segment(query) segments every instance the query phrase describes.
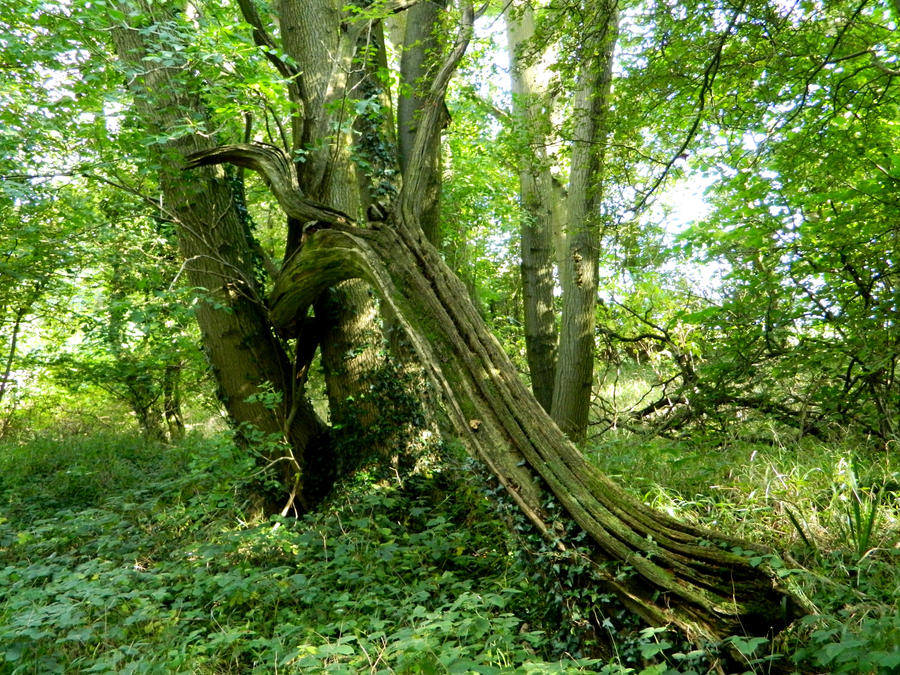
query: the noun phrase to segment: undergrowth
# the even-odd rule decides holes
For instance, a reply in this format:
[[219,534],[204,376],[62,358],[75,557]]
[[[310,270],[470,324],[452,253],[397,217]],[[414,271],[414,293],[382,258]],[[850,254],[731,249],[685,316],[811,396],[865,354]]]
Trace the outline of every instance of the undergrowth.
[[896,457],[896,447],[870,447],[863,441],[846,440],[828,443],[808,438],[792,441],[775,437],[770,443],[752,443],[734,439],[642,439],[625,435],[591,447],[590,454],[599,467],[645,502],[674,516],[766,544],[784,555],[792,577],[818,612],[799,621],[777,647],[802,672],[890,675],[900,672],[900,458]]
[[0,673],[498,673],[601,672],[597,661],[554,651],[549,636],[555,631],[540,624],[542,603],[527,569],[510,548],[506,527],[489,511],[475,484],[450,479],[450,468],[392,484],[361,480],[340,490],[322,511],[300,520],[278,519],[253,521],[243,487],[252,465],[225,439],[190,438],[176,448],[150,446],[121,437],[95,437],[1,447],[0,465]]
[[[609,675],[701,675],[715,666],[715,645],[701,651],[666,629],[641,626],[612,596],[584,581],[590,570],[533,535],[513,508],[506,509],[474,465],[457,459],[401,482],[362,475],[336,492],[323,509],[300,520],[259,518],[247,496],[255,465],[224,436],[192,436],[176,447],[153,446],[127,437],[111,435],[0,445],[0,673],[603,673]],[[890,455],[848,446],[806,442],[796,447],[654,441],[638,445],[633,438],[593,449],[596,462],[646,501],[677,516],[772,545],[797,571],[791,573],[820,612],[796,624],[779,645],[734,636],[730,646],[747,656],[745,673],[769,673],[773,662],[793,664],[799,672],[888,674],[900,671],[897,471]],[[606,648],[597,647],[597,631],[604,634]]]

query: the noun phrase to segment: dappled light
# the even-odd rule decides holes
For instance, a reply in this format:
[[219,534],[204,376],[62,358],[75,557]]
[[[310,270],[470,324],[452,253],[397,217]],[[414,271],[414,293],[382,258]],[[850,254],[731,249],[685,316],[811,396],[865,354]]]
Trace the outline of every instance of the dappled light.
[[900,285],[899,5],[889,2],[537,0],[191,0],[0,1],[0,673],[590,673],[648,675],[779,673],[894,674],[900,666],[900,522],[898,289]]

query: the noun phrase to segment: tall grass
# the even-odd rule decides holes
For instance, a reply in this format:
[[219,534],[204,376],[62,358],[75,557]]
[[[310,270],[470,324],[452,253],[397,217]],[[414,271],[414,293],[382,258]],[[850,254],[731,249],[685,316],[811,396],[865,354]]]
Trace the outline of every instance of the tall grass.
[[[865,439],[845,438],[831,442],[760,433],[766,429],[742,429],[748,436],[769,437],[769,442],[749,442],[734,435],[717,434],[675,439],[650,438],[624,432],[609,434],[586,450],[595,463],[638,497],[674,516],[772,546],[785,560],[785,568],[820,611],[797,627],[795,642],[784,646],[798,664],[832,673],[900,673],[900,460],[893,451],[869,445]],[[644,385],[639,382],[631,390],[633,395]],[[620,391],[630,391],[628,386],[619,385]]]

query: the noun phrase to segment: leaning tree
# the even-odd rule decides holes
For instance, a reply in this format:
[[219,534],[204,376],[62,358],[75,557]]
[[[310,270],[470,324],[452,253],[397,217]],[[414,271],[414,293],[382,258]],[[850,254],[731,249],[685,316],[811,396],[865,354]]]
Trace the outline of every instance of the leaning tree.
[[[804,610],[801,602],[777,580],[762,548],[675,520],[636,501],[594,467],[564,435],[528,389],[421,225],[432,221],[440,132],[447,122],[444,94],[472,36],[477,13],[471,2],[433,3],[429,11],[408,15],[406,33],[409,51],[421,47],[423,34],[436,34],[411,80],[401,83],[400,94],[415,111],[401,116],[404,145],[400,151],[384,75],[383,22],[417,4],[412,0],[383,0],[346,4],[340,0],[283,0],[265,12],[250,0],[238,0],[244,29],[277,73],[286,95],[282,108],[291,117],[278,145],[255,142],[248,118],[243,139],[221,133],[226,124],[212,119],[210,85],[191,58],[191,37],[205,21],[195,2],[185,13],[174,3],[122,2],[110,32],[133,99],[134,118],[154,135],[150,148],[159,171],[162,213],[174,223],[190,284],[205,291],[196,313],[222,397],[234,422],[281,440],[274,461],[286,456],[284,480],[300,506],[311,506],[325,488],[334,461],[327,424],[316,415],[304,391],[305,373],[317,345],[324,352],[339,342],[346,361],[366,352],[351,345],[383,324],[402,334],[431,385],[447,433],[460,440],[471,454],[485,464],[537,530],[559,549],[572,551],[595,570],[594,578],[649,624],[679,626],[692,640],[719,639],[735,634],[766,635],[781,629]],[[287,222],[283,265],[265,265],[235,179],[248,169],[260,175],[285,214]],[[349,398],[376,356],[366,356],[358,369],[342,372],[341,396]],[[586,120],[598,112],[590,99],[575,114]],[[369,289],[377,296],[384,321],[375,321]],[[223,54],[221,75],[241,73]],[[219,145],[219,138],[244,142]]]

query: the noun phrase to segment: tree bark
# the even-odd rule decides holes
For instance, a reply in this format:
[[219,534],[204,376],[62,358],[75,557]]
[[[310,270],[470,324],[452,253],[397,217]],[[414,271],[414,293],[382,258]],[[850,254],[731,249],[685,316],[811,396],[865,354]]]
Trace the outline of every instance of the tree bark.
[[[254,251],[246,227],[235,207],[234,196],[220,166],[198,172],[189,178],[176,170],[185,155],[211,148],[215,144],[207,135],[189,133],[154,145],[154,158],[160,166],[161,214],[174,223],[185,274],[193,288],[202,289],[203,295],[195,310],[207,356],[217,382],[219,396],[240,434],[270,442],[254,446],[267,453],[266,461],[277,462],[284,483],[296,486],[300,503],[305,505],[304,487],[321,482],[318,476],[304,475],[306,452],[330,453],[326,429],[299,388],[283,346],[270,329],[262,293],[256,281]],[[155,47],[148,43],[158,23],[148,26],[112,29],[112,38],[121,61],[130,69],[129,80],[135,99],[135,112],[150,132],[163,136],[187,120],[204,121],[207,113],[197,94],[180,81],[185,71],[176,67],[161,68],[154,62],[145,60]],[[275,398],[263,396],[270,391]]]
[[[589,463],[562,433],[522,383],[516,371],[466,295],[463,287],[422,233],[414,215],[401,207],[390,221],[367,230],[354,227],[342,216],[333,216],[286,266],[270,296],[270,318],[280,330],[290,332],[309,306],[327,287],[344,278],[362,278],[375,288],[403,324],[428,375],[443,398],[444,407],[455,432],[473,455],[483,461],[538,530],[560,547],[574,547],[582,531],[588,535],[589,553],[599,582],[617,594],[624,604],[653,625],[677,624],[693,639],[720,638],[734,634],[764,635],[785,626],[802,609],[795,597],[779,585],[773,571],[731,551],[734,546],[763,555],[769,553],[760,547],[679,522],[636,501]],[[274,150],[250,146],[233,146],[193,155],[189,166],[230,161],[264,172],[276,165],[265,157]],[[288,214],[299,197],[290,194],[290,179],[270,174],[266,179]],[[554,522],[546,505],[550,493],[576,524]],[[628,567],[634,572],[617,575]]]
[[4,396],[10,387],[11,381],[10,376],[15,358],[17,349],[18,336],[22,328],[23,321],[31,304],[29,301],[21,305],[16,309],[12,323],[12,326],[8,340],[8,345],[3,345],[6,349],[2,375],[0,373],[0,403],[2,403]]
[[596,27],[597,34],[589,38],[583,47],[584,65],[580,74],[575,104],[575,124],[567,204],[564,255],[560,261],[560,274],[563,290],[563,298],[558,359],[552,406],[552,417],[567,436],[577,443],[585,439],[588,424],[593,382],[595,309],[598,285],[599,232],[602,216],[601,209],[604,147],[612,77],[612,59],[618,31],[618,12],[615,2],[610,2],[602,12],[604,24]]
[[[293,116],[293,149],[298,189],[310,198],[357,217],[372,203],[373,190],[353,159],[356,125],[347,123],[355,117],[354,104],[366,96],[370,65],[368,50],[384,46],[377,43],[377,32],[364,32],[357,26],[341,27],[343,3],[336,0],[311,0],[304,3],[282,1],[277,4],[283,49],[295,64],[297,93],[303,114]],[[340,442],[340,453],[352,455],[368,449],[389,457],[390,448],[359,448],[366,429],[380,416],[379,401],[368,393],[373,375],[384,363],[381,334],[374,297],[360,280],[347,280],[329,289],[313,306],[321,327],[319,344],[329,400],[330,420]],[[289,231],[286,259],[303,247],[303,230],[316,222],[314,218],[289,216]],[[259,19],[243,5],[244,15],[251,23]],[[349,467],[356,462],[347,455],[339,463]]]
[[546,88],[550,73],[547,55],[531,53],[535,29],[535,20],[531,6],[523,2],[518,13],[508,18],[507,29],[511,68],[512,109],[522,152],[519,170],[520,199],[524,214],[521,229],[520,253],[526,352],[533,393],[544,409],[551,412],[555,385],[558,338],[554,302],[554,200],[560,196],[555,192],[546,149],[550,124],[549,113],[550,102]]
[[[404,43],[400,65],[400,91],[398,99],[398,146],[401,171],[405,176],[408,172],[418,124],[437,65],[441,46],[437,34],[443,9],[447,4],[446,0],[423,0],[407,10]],[[429,150],[431,161],[423,170],[427,174],[424,180],[425,191],[421,196],[423,203],[421,224],[427,238],[440,249],[440,207],[441,175],[440,136],[436,135]],[[444,124],[449,119],[445,116]],[[443,100],[440,104],[443,111]]]

